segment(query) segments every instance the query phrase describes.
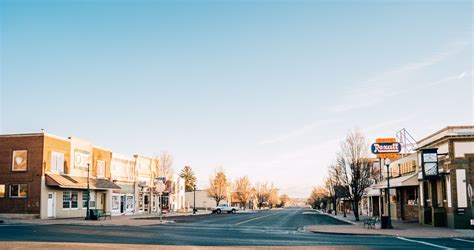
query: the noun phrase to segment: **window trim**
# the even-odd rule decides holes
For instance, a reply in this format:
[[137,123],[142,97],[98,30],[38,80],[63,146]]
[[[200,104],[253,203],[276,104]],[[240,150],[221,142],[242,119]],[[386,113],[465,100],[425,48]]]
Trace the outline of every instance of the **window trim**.
[[[10,184],[9,187],[10,187],[9,190],[9,198],[16,199],[27,199],[28,197],[28,184],[22,183],[16,184],[17,183],[13,184]],[[18,185],[18,194],[20,195],[20,185],[26,185],[26,196],[16,196],[12,196],[12,187],[16,185],[17,187]]]
[[[89,197],[90,195],[89,202],[89,207],[90,209],[94,209],[96,208],[96,204],[94,203],[95,206],[91,206],[91,202],[96,202],[94,197],[94,199],[91,198],[95,196],[96,195],[92,195],[92,192],[89,192]],[[86,206],[84,206],[84,202],[88,201],[83,199],[85,195],[84,194],[88,191],[82,191],[81,203],[82,209],[87,209],[87,203],[85,204]]]
[[[64,174],[65,172],[65,163],[64,161],[65,157],[65,153],[63,152],[56,151],[52,150],[51,152],[50,167],[50,171],[54,173],[59,173]],[[58,170],[57,168],[57,164],[58,156],[62,156],[61,157],[63,161],[62,164],[62,169]],[[56,155],[56,160],[54,163],[54,167],[55,169],[53,171],[53,155]]]
[[[99,178],[105,178],[106,176],[106,161],[104,160],[96,160],[96,168],[97,166],[96,176]],[[100,167],[103,167],[103,173],[99,173],[101,172],[99,167],[99,163],[103,163],[104,164]]]
[[[26,149],[14,149],[16,150],[12,150],[11,154],[12,158],[11,163],[11,168],[10,168],[12,172],[24,172],[28,171],[28,159],[29,151]],[[23,170],[15,170],[14,167],[14,163],[15,159],[14,155],[16,151],[17,152],[20,151],[26,151],[26,168]]]
[[[63,191],[62,193],[63,197],[62,204],[62,210],[78,210],[79,208],[79,192],[77,191]],[[68,201],[69,205],[69,207],[68,208],[64,208],[64,193],[70,193],[70,197]],[[77,207],[72,208],[72,193],[75,192],[77,193]]]

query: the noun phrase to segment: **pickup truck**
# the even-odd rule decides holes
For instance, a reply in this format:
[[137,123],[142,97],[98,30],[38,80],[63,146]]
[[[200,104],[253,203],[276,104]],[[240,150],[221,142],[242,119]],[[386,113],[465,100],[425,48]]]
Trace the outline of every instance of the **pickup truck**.
[[222,212],[233,213],[233,214],[237,212],[240,209],[236,207],[229,206],[226,204],[222,204],[218,206],[212,208],[212,213],[214,213],[221,214]]

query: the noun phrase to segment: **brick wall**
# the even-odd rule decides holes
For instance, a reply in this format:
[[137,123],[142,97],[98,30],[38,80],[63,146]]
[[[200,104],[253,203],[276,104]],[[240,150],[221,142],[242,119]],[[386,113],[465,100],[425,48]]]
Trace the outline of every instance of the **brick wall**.
[[[43,165],[43,134],[32,134],[30,135],[0,136],[0,184],[5,184],[5,197],[0,199],[0,213],[31,214],[40,214],[41,181]],[[18,172],[12,171],[13,151],[15,150],[27,150],[27,171]],[[27,194],[27,198],[10,198],[10,184],[27,184],[28,188]]]

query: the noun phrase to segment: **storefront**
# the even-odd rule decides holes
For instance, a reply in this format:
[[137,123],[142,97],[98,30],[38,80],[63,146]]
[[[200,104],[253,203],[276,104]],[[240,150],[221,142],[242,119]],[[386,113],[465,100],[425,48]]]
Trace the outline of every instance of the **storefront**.
[[[418,221],[418,175],[415,173],[411,173],[403,176],[394,178],[390,178],[389,182],[390,184],[390,206],[392,219],[401,220],[414,221]],[[381,212],[386,215],[388,210],[387,197],[387,180],[385,180],[373,186],[373,188],[380,189],[382,190],[382,196],[383,198],[381,202],[383,206],[382,207]]]
[[472,186],[474,182],[474,126],[456,126],[445,128],[417,142],[418,146],[417,152],[420,169],[419,177],[421,178],[419,186],[420,192],[420,206],[419,215],[421,223],[438,227],[447,227],[461,229],[467,229],[472,227],[474,215],[473,206],[474,196],[473,198]]
[[[110,211],[110,207],[107,207],[107,197],[112,194],[112,190],[117,190],[121,188],[108,180],[104,179],[87,178],[87,177],[68,176],[48,173],[46,175],[45,188],[47,206],[47,214],[49,218],[61,218],[84,217],[86,216],[87,206],[87,201],[89,200],[89,209],[99,209],[105,211]],[[89,199],[88,198],[88,185],[89,187]]]

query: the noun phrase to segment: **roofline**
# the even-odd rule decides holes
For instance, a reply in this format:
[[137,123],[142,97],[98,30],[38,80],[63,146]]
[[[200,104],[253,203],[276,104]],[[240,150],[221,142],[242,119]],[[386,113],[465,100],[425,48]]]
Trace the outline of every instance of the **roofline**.
[[39,133],[35,132],[30,132],[32,133],[16,133],[4,134],[0,134],[0,137],[20,137],[37,136],[44,136],[44,133],[40,132]]
[[59,136],[45,132],[32,132],[28,133],[18,133],[4,134],[0,134],[0,137],[25,137],[42,136],[49,137],[60,140],[68,142],[72,142],[71,138],[83,141],[85,141],[91,144],[92,148],[93,148],[110,152],[114,152],[111,150],[103,147],[97,146],[89,141],[85,140],[75,137],[65,137]]
[[424,141],[425,141],[434,136],[441,133],[451,129],[467,129],[471,128],[474,129],[474,125],[460,125],[458,126],[447,126],[437,131],[436,132],[429,135],[417,141],[416,143],[419,144]]

